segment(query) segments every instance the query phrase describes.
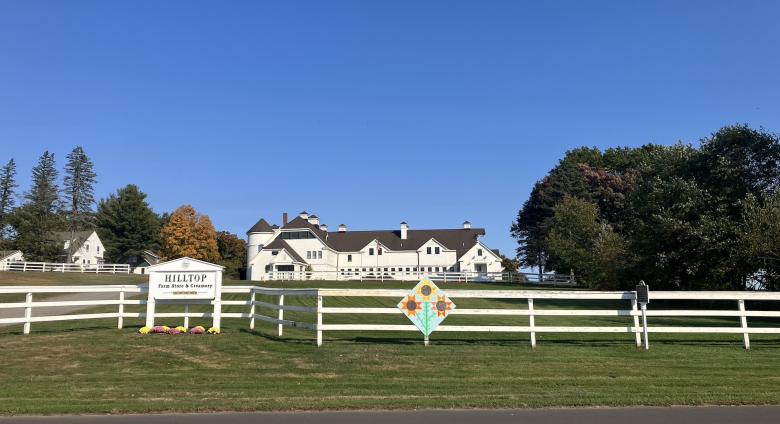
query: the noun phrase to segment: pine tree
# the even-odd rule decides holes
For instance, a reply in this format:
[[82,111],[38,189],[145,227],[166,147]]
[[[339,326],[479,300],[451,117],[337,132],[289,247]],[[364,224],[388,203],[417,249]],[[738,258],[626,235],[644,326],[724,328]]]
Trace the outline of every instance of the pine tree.
[[[65,202],[66,213],[71,240],[73,240],[76,231],[90,227],[93,223],[92,207],[95,202],[94,195],[94,185],[96,181],[96,175],[93,169],[94,165],[81,146],[76,146],[67,156],[67,161],[65,168],[63,195]],[[68,262],[72,262],[70,251],[68,257]]]
[[16,171],[16,165],[14,159],[10,159],[8,163],[0,169],[0,243],[4,243],[9,235],[9,217],[15,205],[15,190],[18,186],[15,181]]
[[53,232],[63,230],[64,224],[59,213],[60,208],[59,193],[57,182],[58,173],[56,168],[54,155],[46,151],[39,159],[38,163],[32,170],[33,178],[32,187],[24,196],[25,204],[14,211],[10,218],[10,223],[15,232],[15,241],[16,248],[23,251],[26,259],[33,261],[53,261],[58,259],[63,247],[58,241],[52,240]]
[[159,248],[160,222],[157,216],[146,201],[146,194],[140,191],[136,185],[129,185],[118,190],[116,194],[112,194],[106,199],[101,200],[96,215],[96,224],[102,241],[106,249],[106,260],[116,262],[129,255],[139,255],[146,249],[155,251]]
[[165,261],[185,256],[206,261],[218,261],[219,257],[216,238],[216,232],[208,216],[198,214],[196,210],[190,205],[185,205],[178,208],[163,227],[161,231],[161,256]]

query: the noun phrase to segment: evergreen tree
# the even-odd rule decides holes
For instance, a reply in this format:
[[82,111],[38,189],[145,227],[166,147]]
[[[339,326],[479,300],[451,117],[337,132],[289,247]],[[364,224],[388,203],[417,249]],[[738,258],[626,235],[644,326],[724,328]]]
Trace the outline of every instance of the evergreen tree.
[[0,243],[4,244],[8,238],[10,233],[9,228],[9,217],[15,206],[15,190],[18,186],[15,181],[16,171],[16,165],[14,159],[10,159],[8,163],[0,169]]
[[64,248],[58,241],[52,240],[53,232],[63,230],[64,223],[59,214],[60,206],[57,178],[58,174],[56,168],[54,155],[46,151],[39,159],[38,164],[32,169],[33,179],[31,190],[24,195],[25,203],[22,207],[16,209],[10,218],[10,223],[15,232],[15,241],[16,248],[24,252],[25,258],[32,261],[56,261]]
[[[92,207],[95,202],[94,195],[94,185],[96,181],[96,175],[93,169],[94,165],[81,146],[76,146],[67,156],[67,162],[65,166],[65,174],[63,184],[63,197],[65,201],[65,212],[72,241],[76,231],[91,227],[93,223]],[[71,262],[71,253],[68,252],[68,262]]]
[[128,185],[107,198],[100,201],[96,216],[96,224],[102,241],[106,249],[106,261],[115,262],[129,255],[139,255],[145,250],[156,251],[159,247],[160,222],[157,216],[146,201],[146,194],[140,191],[136,185]]

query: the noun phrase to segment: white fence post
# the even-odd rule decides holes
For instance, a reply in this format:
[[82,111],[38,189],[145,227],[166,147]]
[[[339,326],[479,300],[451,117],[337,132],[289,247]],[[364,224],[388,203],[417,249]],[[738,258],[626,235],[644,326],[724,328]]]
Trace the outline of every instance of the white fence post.
[[32,307],[33,293],[27,293],[26,296],[25,319],[23,334],[29,334],[30,332],[31,323],[30,321],[32,314]]
[[119,296],[118,317],[118,329],[122,329],[123,328],[123,324],[124,304],[125,295],[124,291],[120,291]]
[[323,307],[323,298],[318,289],[317,294],[317,320],[316,329],[317,343],[316,341],[318,347],[322,345],[323,341],[322,335],[323,315],[322,311]]
[[189,304],[185,304],[184,309],[184,320],[183,325],[185,328],[189,328]]
[[739,309],[741,313],[740,317],[741,325],[742,329],[744,330],[743,337],[744,346],[746,350],[750,350],[750,344],[748,328],[747,321],[745,303],[744,299],[739,299],[738,302]]
[[[278,312],[278,319],[279,321],[283,320],[284,316],[284,308],[283,310],[284,302],[284,295],[279,295],[278,304],[279,308],[277,312]],[[278,337],[282,337],[283,335],[283,325],[280,321],[278,324]]]
[[641,348],[642,344],[642,337],[640,331],[638,303],[636,297],[631,299],[632,308],[633,322],[635,337],[636,346]]
[[252,288],[250,300],[251,304],[250,309],[250,329],[254,330],[255,326],[255,314],[256,308],[255,304],[256,298],[256,292]]
[[536,334],[534,330],[535,325],[534,306],[534,298],[528,298],[529,320],[529,325],[531,329],[530,335],[531,343],[531,347],[535,349],[536,343]]

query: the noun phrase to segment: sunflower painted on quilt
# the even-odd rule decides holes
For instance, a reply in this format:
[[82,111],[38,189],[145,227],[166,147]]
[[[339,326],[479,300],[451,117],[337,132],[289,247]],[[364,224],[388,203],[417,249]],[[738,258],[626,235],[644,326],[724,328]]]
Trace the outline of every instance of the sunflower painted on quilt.
[[455,305],[443,291],[439,288],[428,278],[424,277],[399,303],[397,306],[425,336],[429,336],[455,308]]

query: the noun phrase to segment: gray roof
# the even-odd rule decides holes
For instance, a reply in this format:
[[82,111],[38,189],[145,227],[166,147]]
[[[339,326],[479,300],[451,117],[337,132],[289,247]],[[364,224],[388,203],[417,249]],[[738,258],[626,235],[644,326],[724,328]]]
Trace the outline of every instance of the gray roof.
[[253,233],[264,232],[273,232],[273,227],[264,219],[262,218],[247,231],[247,234]]
[[0,250],[0,259],[3,259],[17,252],[21,252],[18,250]]
[[[86,240],[95,230],[86,230],[84,231],[75,231],[73,234],[73,240]],[[64,231],[62,232],[55,232],[54,234],[55,240],[60,241],[71,241],[71,231]]]
[[[57,232],[53,233],[54,240],[62,242],[71,241],[70,245],[67,249],[63,248],[63,251],[71,253],[76,253],[87,239],[96,231],[92,230],[86,230],[84,231],[75,231],[72,235],[70,231],[61,232]],[[73,237],[71,240],[71,235]]]
[[[391,250],[397,251],[406,250],[417,250],[424,244],[432,238],[448,249],[456,251],[458,259],[476,244],[479,236],[485,235],[485,228],[453,229],[407,230],[407,239],[402,240],[400,230],[356,231],[326,232],[298,216],[281,229],[309,229],[323,241],[329,247],[340,252],[353,252],[358,251],[375,239]],[[275,244],[277,239],[266,247],[271,248]]]
[[272,250],[278,250],[283,249],[287,251],[290,256],[297,261],[305,264],[307,263],[284,239],[277,238],[271,243],[263,248],[265,249]]

